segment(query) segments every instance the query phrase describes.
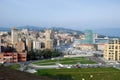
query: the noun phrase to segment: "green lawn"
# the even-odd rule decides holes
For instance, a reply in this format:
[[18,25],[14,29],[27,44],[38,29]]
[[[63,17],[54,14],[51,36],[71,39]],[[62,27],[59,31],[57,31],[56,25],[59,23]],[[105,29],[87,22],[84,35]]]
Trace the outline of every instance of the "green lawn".
[[8,66],[12,69],[19,69],[20,67],[20,65],[19,64],[15,64],[10,66]]
[[71,68],[73,69],[42,69],[38,70],[38,73],[36,74],[40,75],[50,77],[56,80],[82,80],[83,77],[85,80],[119,80],[120,76],[120,70],[118,70],[114,68],[73,68],[75,69]]
[[88,58],[82,57],[76,57],[74,58],[64,58],[51,60],[41,60],[37,62],[32,63],[34,64],[41,65],[54,65],[58,62],[62,64],[74,64],[78,63],[85,64],[95,64],[96,62],[86,59]]

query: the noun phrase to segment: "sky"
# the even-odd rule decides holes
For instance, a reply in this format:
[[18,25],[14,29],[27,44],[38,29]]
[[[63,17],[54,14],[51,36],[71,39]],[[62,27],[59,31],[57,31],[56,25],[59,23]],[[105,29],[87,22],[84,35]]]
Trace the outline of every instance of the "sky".
[[120,0],[0,0],[0,26],[6,27],[17,26],[21,26],[30,25],[34,26],[51,27],[62,27],[80,30],[86,29],[90,29],[109,28],[119,28],[120,26]]

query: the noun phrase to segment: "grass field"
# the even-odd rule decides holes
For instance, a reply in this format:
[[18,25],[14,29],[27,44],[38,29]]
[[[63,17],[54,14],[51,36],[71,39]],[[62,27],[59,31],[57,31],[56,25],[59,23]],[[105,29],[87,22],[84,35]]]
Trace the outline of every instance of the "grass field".
[[119,80],[120,76],[120,70],[118,70],[114,68],[75,68],[73,69],[42,69],[38,70],[38,73],[36,74],[40,75],[50,77],[56,80]]
[[74,64],[78,63],[85,64],[92,64],[96,63],[96,62],[86,59],[88,58],[82,57],[76,57],[74,58],[64,58],[51,60],[42,60],[34,63],[32,64],[43,65],[54,65],[58,62],[62,64]]
[[16,64],[9,66],[9,68],[14,69],[19,69],[20,67],[20,65],[19,64]]

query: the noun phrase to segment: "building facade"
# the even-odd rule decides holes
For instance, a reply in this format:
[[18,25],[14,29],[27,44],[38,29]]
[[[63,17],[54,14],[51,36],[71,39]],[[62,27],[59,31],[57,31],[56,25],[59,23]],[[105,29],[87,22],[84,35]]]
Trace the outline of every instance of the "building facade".
[[13,29],[12,27],[11,35],[12,41],[12,45],[15,46],[15,45],[18,41],[18,30],[14,27]]
[[105,44],[97,44],[97,50],[102,51],[104,51],[105,47]]
[[31,51],[32,49],[32,45],[33,47],[32,42],[30,39],[26,39],[26,45],[27,51]]
[[77,50],[78,49],[87,51],[88,50],[96,50],[93,44],[80,44],[76,45]]
[[33,50],[41,50],[41,42],[39,41],[35,41],[37,40],[33,41]]
[[105,44],[104,54],[104,58],[108,60],[115,61],[120,61],[120,40],[117,38],[113,38],[112,40],[111,38],[107,44]]
[[8,52],[6,53],[1,53],[0,56],[0,63],[11,62],[11,63],[20,62],[25,62],[27,59],[26,55],[27,57],[27,53],[25,52],[18,53],[14,52]]
[[93,44],[93,34],[92,30],[86,30],[85,33],[85,43],[88,44]]
[[22,41],[20,41],[16,43],[16,50],[18,53],[25,52],[25,43]]
[[4,56],[1,52],[0,55],[0,63],[4,63]]
[[50,40],[46,40],[45,48],[48,49],[53,49],[53,40],[51,38]]
[[52,30],[46,30],[45,33],[45,48],[48,49],[53,49],[53,45],[55,44],[53,44],[54,40],[54,34]]

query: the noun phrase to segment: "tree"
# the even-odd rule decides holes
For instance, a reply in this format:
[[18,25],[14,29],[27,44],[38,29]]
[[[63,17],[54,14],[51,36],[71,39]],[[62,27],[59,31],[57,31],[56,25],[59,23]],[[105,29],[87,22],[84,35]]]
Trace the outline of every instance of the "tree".
[[44,55],[42,55],[42,51],[40,50],[39,50],[35,53],[35,56],[37,60],[42,59],[40,58]]
[[46,58],[47,59],[52,57],[51,50],[47,49],[45,50],[43,50],[43,54],[44,58]]
[[35,52],[33,51],[29,51],[27,54],[27,59],[30,60],[35,60]]
[[61,55],[62,53],[57,50],[53,50],[45,49],[46,50],[41,50],[33,51],[29,51],[27,55],[27,59],[30,60],[35,60],[44,59],[42,58],[47,59],[54,57],[57,57]]
[[53,50],[52,53],[52,57],[57,57],[62,55],[62,53],[57,50]]
[[2,52],[11,52],[16,51],[15,48],[9,46],[5,47],[2,46]]

